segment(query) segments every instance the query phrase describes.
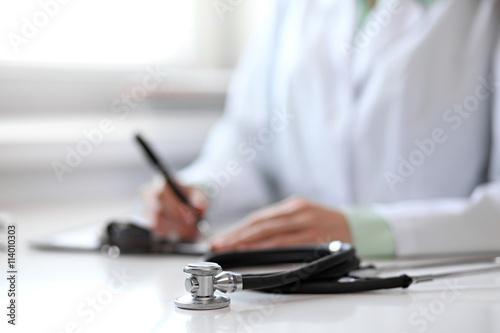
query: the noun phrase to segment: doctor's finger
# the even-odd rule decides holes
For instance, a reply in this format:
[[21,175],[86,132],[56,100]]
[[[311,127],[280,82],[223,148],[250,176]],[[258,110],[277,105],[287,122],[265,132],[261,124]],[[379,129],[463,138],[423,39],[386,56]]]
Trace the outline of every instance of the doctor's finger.
[[196,223],[201,213],[197,210],[187,206],[181,203],[169,203],[158,207],[158,211],[166,218],[172,221],[174,221],[180,224],[188,225],[192,225]]
[[163,216],[157,216],[157,223],[155,224],[153,229],[158,236],[164,239],[180,240],[194,240],[197,236],[197,230],[195,226],[191,226],[184,224],[177,223],[177,222]]
[[243,226],[236,230],[230,233],[216,239],[212,243],[213,249],[222,248],[233,248],[242,245],[256,243],[271,237],[279,237],[284,233],[296,232],[302,230],[310,228],[312,223],[307,223],[303,215],[298,216],[282,217],[269,220],[262,224],[258,225],[251,225]]
[[311,245],[316,244],[320,242],[321,238],[325,236],[323,230],[315,229],[310,230],[302,230],[298,232],[285,233],[268,238],[261,241],[250,244],[243,245],[241,249],[249,250],[266,249],[286,247]]
[[283,217],[289,217],[313,208],[314,204],[306,200],[299,197],[292,197],[278,203],[265,208],[254,213],[249,216],[243,225],[255,225],[264,224],[271,219]]

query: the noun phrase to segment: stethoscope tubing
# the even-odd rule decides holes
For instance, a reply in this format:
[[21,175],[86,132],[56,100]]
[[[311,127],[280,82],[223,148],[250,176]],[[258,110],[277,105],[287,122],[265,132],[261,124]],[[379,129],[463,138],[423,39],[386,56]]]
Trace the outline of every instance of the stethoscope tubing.
[[497,265],[489,268],[465,270],[433,275],[411,276],[404,274],[397,276],[381,278],[377,277],[365,277],[359,273],[365,270],[378,270],[375,266],[360,267],[360,260],[356,255],[355,249],[350,244],[340,243],[341,245],[337,250],[333,251],[328,244],[311,247],[248,251],[225,253],[208,253],[203,256],[200,261],[216,262],[225,269],[239,267],[251,267],[278,264],[303,263],[300,267],[289,270],[270,273],[252,274],[241,274],[243,283],[242,290],[254,290],[266,292],[289,294],[339,294],[361,292],[385,289],[407,288],[414,283],[425,282],[444,277],[491,272],[499,270],[500,266],[496,260]]
[[[412,279],[405,275],[388,278],[377,278],[363,279],[349,278],[349,272],[359,269],[360,261],[356,254],[355,249],[349,244],[344,243],[338,251],[332,252],[326,244],[321,246],[287,249],[248,251],[225,253],[209,253],[202,257],[201,261],[217,262],[225,269],[238,267],[261,266],[265,265],[304,262],[302,266],[287,271],[259,274],[242,274],[243,284],[243,290],[256,290],[265,292],[284,293],[331,294],[348,293],[382,289],[399,288],[406,288],[412,283]],[[348,277],[348,282],[338,281]]]

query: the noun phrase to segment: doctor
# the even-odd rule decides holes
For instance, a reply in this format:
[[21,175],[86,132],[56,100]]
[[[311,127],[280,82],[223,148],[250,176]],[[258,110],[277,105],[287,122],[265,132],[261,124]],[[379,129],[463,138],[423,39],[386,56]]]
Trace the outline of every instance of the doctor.
[[[251,249],[311,244],[337,239],[354,243],[361,255],[385,257],[500,251],[500,2],[493,0],[350,0],[279,0],[258,36],[249,47],[230,88],[225,114],[212,131],[198,160],[180,174],[184,187],[201,214],[233,211],[254,211],[230,232],[212,240],[214,250]],[[186,239],[196,237],[195,216],[188,213],[168,187],[161,187],[150,201],[150,216],[158,233],[164,236],[175,233]]]

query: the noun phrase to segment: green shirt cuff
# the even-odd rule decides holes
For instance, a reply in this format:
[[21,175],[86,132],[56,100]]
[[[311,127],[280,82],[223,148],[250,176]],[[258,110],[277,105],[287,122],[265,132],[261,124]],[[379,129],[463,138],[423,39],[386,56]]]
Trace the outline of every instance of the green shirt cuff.
[[389,225],[384,218],[372,210],[364,208],[347,208],[342,210],[348,221],[351,231],[353,242],[359,255],[363,257],[394,258],[396,255],[396,249],[394,237]]

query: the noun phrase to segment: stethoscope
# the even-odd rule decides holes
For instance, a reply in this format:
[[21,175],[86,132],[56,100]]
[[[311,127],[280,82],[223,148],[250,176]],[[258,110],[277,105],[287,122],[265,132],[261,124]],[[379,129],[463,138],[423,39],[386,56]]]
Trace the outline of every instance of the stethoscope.
[[[229,306],[230,300],[227,296],[214,293],[218,291],[224,293],[231,293],[244,290],[255,290],[263,292],[286,294],[337,294],[370,291],[383,289],[406,288],[413,284],[463,275],[483,273],[500,270],[500,258],[491,258],[494,266],[485,268],[454,271],[445,273],[411,276],[404,274],[398,276],[381,278],[372,274],[379,271],[374,265],[360,267],[361,261],[357,256],[354,247],[348,244],[335,241],[328,244],[312,247],[254,251],[225,253],[209,253],[203,256],[199,262],[189,264],[184,267],[184,272],[191,275],[185,280],[185,287],[189,294],[178,298],[173,302],[180,309],[199,310],[219,309]],[[299,263],[303,263],[300,267],[285,271],[259,274],[241,274],[229,271],[222,270],[237,267],[246,267],[276,264]]]

